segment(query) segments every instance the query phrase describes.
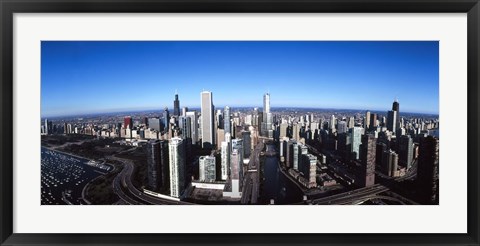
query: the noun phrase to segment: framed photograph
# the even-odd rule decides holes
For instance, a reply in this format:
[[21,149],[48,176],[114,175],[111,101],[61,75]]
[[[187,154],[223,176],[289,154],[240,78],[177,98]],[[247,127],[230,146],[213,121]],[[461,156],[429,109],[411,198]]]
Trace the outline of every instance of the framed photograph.
[[479,1],[311,1],[307,2],[271,1],[151,1],[138,3],[131,1],[1,1],[1,90],[1,217],[0,244],[5,245],[132,244],[189,245],[222,243],[254,245],[267,244],[428,244],[479,245],[478,182],[478,85]]

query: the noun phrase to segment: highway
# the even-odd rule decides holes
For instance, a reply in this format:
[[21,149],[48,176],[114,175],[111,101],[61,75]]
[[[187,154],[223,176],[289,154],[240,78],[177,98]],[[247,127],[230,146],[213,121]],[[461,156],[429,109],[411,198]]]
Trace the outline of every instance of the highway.
[[143,204],[166,205],[193,204],[191,203],[166,199],[145,194],[134,186],[132,182],[132,177],[135,166],[131,160],[110,156],[109,159],[120,161],[124,164],[124,168],[115,178],[113,185],[114,192],[124,201],[129,204]]
[[264,147],[264,143],[260,142],[255,148],[253,152],[251,153],[247,171],[244,177],[241,201],[241,204],[255,204],[258,202],[260,182],[259,172],[260,170],[260,153]]
[[316,199],[311,201],[312,204],[321,205],[332,205],[351,204],[355,201],[361,198],[378,194],[389,190],[390,189],[380,184],[375,184],[375,185],[368,187],[361,188],[347,192],[342,193],[322,198]]

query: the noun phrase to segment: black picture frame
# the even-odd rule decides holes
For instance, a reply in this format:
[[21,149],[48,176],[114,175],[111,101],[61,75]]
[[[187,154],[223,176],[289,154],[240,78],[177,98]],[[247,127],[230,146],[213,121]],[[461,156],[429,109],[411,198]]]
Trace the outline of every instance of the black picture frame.
[[[0,0],[1,22],[0,40],[1,44],[0,67],[1,80],[0,87],[1,94],[0,123],[0,205],[0,245],[150,245],[154,244],[167,245],[210,245],[214,244],[259,245],[296,245],[300,244],[369,245],[375,244],[406,245],[416,244],[433,245],[479,245],[479,170],[478,165],[479,113],[479,38],[480,6],[478,0],[305,0],[298,1],[292,0],[149,0],[138,1],[127,0]],[[361,12],[374,13],[384,12],[389,13],[433,13],[437,12],[450,13],[468,13],[468,121],[468,230],[467,234],[293,234],[23,234],[13,233],[13,146],[13,99],[13,13],[44,13],[83,13],[87,12],[106,13],[129,13],[178,12],[187,13],[214,12],[231,13],[248,12],[262,13],[283,12],[312,13],[316,12],[343,13]]]

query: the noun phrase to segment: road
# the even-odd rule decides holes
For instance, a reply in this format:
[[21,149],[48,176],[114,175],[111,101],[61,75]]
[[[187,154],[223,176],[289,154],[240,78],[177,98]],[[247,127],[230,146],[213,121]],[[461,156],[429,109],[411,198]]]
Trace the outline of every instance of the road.
[[254,204],[258,203],[260,184],[259,172],[260,170],[260,155],[261,151],[264,147],[264,143],[260,142],[255,148],[253,152],[251,153],[247,171],[244,177],[241,201],[242,204]]
[[131,160],[126,159],[113,156],[109,156],[108,159],[110,159],[122,162],[124,166],[123,170],[117,175],[114,181],[113,186],[115,193],[124,201],[129,204],[143,204],[166,205],[172,205],[189,204],[193,204],[187,202],[170,200],[145,194],[140,190],[135,187],[132,182],[132,177],[134,170],[135,166]]
[[364,197],[375,195],[389,190],[390,189],[380,184],[375,184],[375,185],[368,187],[361,188],[347,192],[342,193],[322,198],[316,199],[311,201],[312,204],[323,205],[334,205],[349,204]]

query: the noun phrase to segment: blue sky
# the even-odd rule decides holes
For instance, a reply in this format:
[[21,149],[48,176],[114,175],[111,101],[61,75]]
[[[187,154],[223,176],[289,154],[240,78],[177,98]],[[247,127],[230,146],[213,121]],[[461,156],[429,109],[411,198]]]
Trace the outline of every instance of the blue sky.
[[181,107],[198,107],[200,103],[200,91],[205,90],[212,91],[215,106],[249,106],[262,107],[262,97],[265,92],[270,91],[272,107],[288,106],[372,110],[389,110],[396,96],[400,103],[400,110],[404,112],[431,113],[437,114],[439,110],[439,67],[438,42],[416,41],[382,42],[342,41],[157,41],[41,41],[41,113],[43,117],[90,113],[151,109],[173,108],[174,93],[178,91]]

